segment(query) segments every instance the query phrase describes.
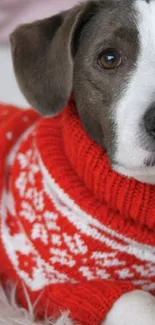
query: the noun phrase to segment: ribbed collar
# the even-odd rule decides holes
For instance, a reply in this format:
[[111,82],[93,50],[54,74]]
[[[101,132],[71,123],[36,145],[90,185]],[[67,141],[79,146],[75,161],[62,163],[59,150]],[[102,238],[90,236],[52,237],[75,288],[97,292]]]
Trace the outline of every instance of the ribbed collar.
[[[63,112],[59,117],[61,134],[65,155],[67,158],[75,173],[96,198],[98,200],[102,203],[107,205],[108,208],[113,210],[120,214],[124,218],[130,218],[139,224],[145,225],[152,230],[155,225],[155,186],[141,183],[135,180],[124,177],[112,170],[107,154],[104,149],[98,145],[89,137],[82,124],[78,116],[74,101],[72,100]],[[43,157],[45,152],[50,154],[51,150],[52,136],[50,141],[50,130],[51,126],[50,119],[46,120],[44,119],[41,123],[40,127],[44,130],[43,134],[45,139],[48,138],[46,145],[41,147]],[[48,169],[52,174],[52,168],[49,163]],[[41,137],[40,140],[42,142]]]

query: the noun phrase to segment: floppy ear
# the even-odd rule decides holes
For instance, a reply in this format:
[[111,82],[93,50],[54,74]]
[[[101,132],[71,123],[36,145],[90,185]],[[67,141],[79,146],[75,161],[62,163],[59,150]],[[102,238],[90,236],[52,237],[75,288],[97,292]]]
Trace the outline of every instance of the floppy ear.
[[20,87],[27,100],[41,113],[47,116],[59,113],[66,105],[72,92],[74,57],[76,53],[80,31],[88,20],[94,13],[97,7],[97,1],[90,1],[79,5],[70,10],[61,13],[55,16],[29,24],[23,25],[17,28],[10,37],[11,41],[12,53],[15,73]]

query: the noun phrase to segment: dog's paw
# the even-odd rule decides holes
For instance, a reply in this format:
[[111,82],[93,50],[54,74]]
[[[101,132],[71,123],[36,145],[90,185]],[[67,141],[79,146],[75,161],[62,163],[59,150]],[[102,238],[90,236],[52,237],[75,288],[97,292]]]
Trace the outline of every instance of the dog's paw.
[[155,325],[155,298],[151,295],[150,294],[143,291],[137,290],[136,290],[129,293],[125,294],[119,299],[118,299],[109,313],[106,319],[102,324],[103,325]]

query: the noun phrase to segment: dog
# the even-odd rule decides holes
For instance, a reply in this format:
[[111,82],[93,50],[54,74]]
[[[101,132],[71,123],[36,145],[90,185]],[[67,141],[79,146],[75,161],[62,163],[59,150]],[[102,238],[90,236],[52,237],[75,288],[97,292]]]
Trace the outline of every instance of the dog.
[[[88,133],[102,146],[107,150],[112,165],[115,170],[125,175],[150,183],[154,183],[154,143],[154,72],[152,67],[154,60],[154,24],[153,20],[154,2],[142,1],[132,2],[120,1],[97,1],[87,5],[82,13],[81,5],[70,12],[66,12],[44,21],[19,28],[11,38],[13,45],[13,54],[15,70],[21,89],[30,103],[46,116],[57,114],[65,105],[73,89],[74,91],[76,102],[81,119]],[[64,20],[64,27],[57,39],[53,37],[61,25]],[[64,56],[62,61],[62,51]]]
[[[155,103],[154,96],[155,86],[154,82],[155,66],[154,52],[155,48],[155,25],[154,21],[155,7],[155,0],[96,0],[82,3],[69,10],[44,20],[21,26],[11,35],[12,54],[15,72],[20,88],[31,105],[40,113],[46,117],[48,133],[54,125],[51,121],[57,121],[57,115],[65,116],[66,126],[65,137],[71,141],[70,124],[72,122],[73,140],[79,139],[74,144],[70,153],[75,150],[74,155],[80,150],[74,146],[80,144],[81,127],[78,126],[78,132],[74,135],[74,128],[77,116],[63,112],[72,94],[75,102],[79,118],[86,133],[85,142],[92,141],[96,148],[94,152],[98,155],[98,150],[104,149],[107,155],[115,175],[120,175],[122,183],[130,187],[138,188],[137,193],[132,196],[137,197],[142,190],[142,205],[145,192],[149,193],[148,204],[152,204],[150,193],[154,193],[155,175],[154,171],[155,163],[154,143],[155,135]],[[155,298],[149,293],[137,290],[136,287],[127,289],[115,303],[99,323],[106,325],[125,324],[134,324],[139,325],[146,324],[153,325],[155,321]],[[141,242],[138,247],[139,226],[136,218],[132,220],[132,225],[137,231],[132,239],[134,248],[129,254],[131,259],[135,256],[139,259],[137,263],[133,260],[132,270],[136,269],[136,285],[143,284],[142,289],[153,292],[154,282],[154,246],[152,237],[153,233],[151,227],[153,223],[152,219],[141,225],[146,234],[147,231],[146,242]],[[118,240],[129,244],[131,238],[124,239],[124,232],[120,238],[115,228],[114,230],[111,222],[106,229],[109,236],[114,235]],[[110,253],[112,258],[110,263],[106,250],[103,258],[105,266],[111,263],[118,265],[122,262],[121,255],[115,256],[114,252]],[[125,267],[122,279],[127,280],[132,279],[133,273]],[[81,268],[88,280],[94,281],[92,274]],[[103,267],[101,279],[108,279],[109,274],[104,273]],[[148,285],[145,275],[152,277],[152,282]],[[77,158],[71,162],[75,168]],[[119,247],[120,242],[116,240],[114,245]],[[75,318],[85,324],[86,320]],[[91,180],[86,184],[89,188]],[[154,208],[150,211],[153,216]],[[143,266],[140,261],[146,262]],[[119,212],[120,207],[115,206]],[[110,187],[112,193],[114,187]],[[141,274],[143,278],[137,278]],[[96,324],[94,318],[92,323]],[[110,245],[110,238],[107,245]],[[99,285],[102,287],[102,280]],[[80,245],[84,245],[81,240]],[[135,252],[136,248],[139,255]]]

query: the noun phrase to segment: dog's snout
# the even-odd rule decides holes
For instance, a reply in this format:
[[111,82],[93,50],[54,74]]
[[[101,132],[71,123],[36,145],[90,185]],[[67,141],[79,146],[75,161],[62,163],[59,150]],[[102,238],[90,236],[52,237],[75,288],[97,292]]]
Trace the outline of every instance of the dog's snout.
[[155,103],[153,103],[147,111],[144,117],[144,121],[146,130],[148,134],[149,135],[155,138]]

